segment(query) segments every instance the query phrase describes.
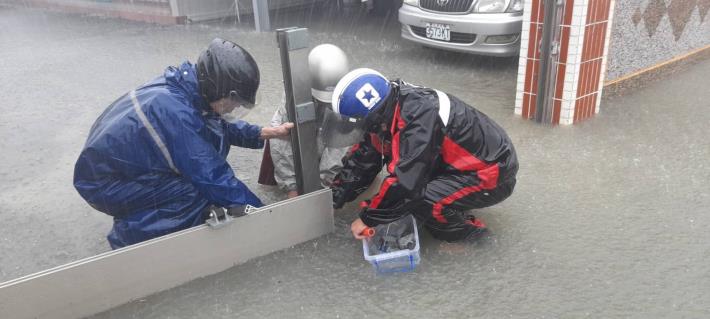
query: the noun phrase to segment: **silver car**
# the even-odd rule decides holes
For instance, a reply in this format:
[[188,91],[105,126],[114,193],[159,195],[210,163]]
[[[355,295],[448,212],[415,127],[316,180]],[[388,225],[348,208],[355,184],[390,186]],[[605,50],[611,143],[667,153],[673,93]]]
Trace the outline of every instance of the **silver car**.
[[520,46],[520,36],[522,25],[523,0],[405,0],[399,11],[399,21],[401,25],[401,34],[404,39],[419,43],[431,47],[490,56],[513,56],[518,54]]

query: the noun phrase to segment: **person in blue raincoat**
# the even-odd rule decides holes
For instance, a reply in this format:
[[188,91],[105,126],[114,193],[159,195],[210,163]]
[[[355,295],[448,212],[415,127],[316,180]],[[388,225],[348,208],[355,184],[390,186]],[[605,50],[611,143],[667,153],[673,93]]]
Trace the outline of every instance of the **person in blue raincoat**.
[[[112,248],[116,249],[201,224],[207,219],[210,205],[228,208],[248,205],[259,207],[263,203],[235,175],[226,158],[231,146],[236,146],[256,149],[263,147],[264,139],[287,136],[293,123],[286,123],[277,127],[262,127],[238,120],[253,108],[260,78],[257,64],[248,52],[233,42],[215,38],[201,55],[195,65],[185,61],[178,67],[168,67],[163,75],[127,93],[111,104],[95,122],[75,166],[74,185],[78,192],[92,207],[114,217],[114,225],[107,238]],[[230,117],[230,122],[221,117]]]

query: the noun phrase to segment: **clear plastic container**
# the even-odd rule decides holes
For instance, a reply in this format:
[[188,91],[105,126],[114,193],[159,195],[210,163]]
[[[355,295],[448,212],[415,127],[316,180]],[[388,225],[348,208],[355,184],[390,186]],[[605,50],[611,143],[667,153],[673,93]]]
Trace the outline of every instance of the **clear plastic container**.
[[[413,216],[409,215],[399,220],[389,224],[380,225],[375,227],[375,236],[362,240],[363,246],[364,257],[373,267],[379,273],[407,272],[413,271],[420,262],[420,246],[416,221]],[[399,245],[394,249],[390,246],[396,239]]]

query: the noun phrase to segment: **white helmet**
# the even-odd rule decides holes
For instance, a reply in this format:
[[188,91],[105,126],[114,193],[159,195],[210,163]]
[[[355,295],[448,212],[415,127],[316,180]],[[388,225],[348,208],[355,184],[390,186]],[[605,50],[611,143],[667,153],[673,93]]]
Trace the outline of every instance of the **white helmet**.
[[329,44],[322,44],[313,48],[310,52],[308,58],[311,81],[312,95],[315,99],[324,103],[331,103],[332,99],[332,93],[337,83],[349,70],[348,60],[345,52],[335,45]]

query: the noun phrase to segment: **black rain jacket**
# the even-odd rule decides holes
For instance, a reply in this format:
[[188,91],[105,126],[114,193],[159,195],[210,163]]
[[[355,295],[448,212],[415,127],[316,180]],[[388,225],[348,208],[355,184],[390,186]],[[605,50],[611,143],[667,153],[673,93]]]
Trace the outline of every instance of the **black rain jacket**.
[[[433,205],[432,200],[427,198],[424,190],[429,181],[438,176],[448,174],[477,174],[479,185],[456,185],[460,189],[475,186],[490,190],[506,180],[515,178],[518,168],[516,153],[512,143],[504,130],[486,115],[455,97],[433,89],[414,86],[399,80],[394,82],[395,100],[385,107],[382,123],[387,125],[388,130],[384,132],[377,130],[378,125],[372,125],[364,140],[354,146],[343,160],[344,166],[332,185],[335,209],[356,198],[368,188],[385,165],[389,174],[382,183],[379,193],[370,200],[362,202],[360,216],[367,225],[372,226],[397,220],[407,214],[409,210],[418,205]],[[445,96],[442,104],[439,95]]]

